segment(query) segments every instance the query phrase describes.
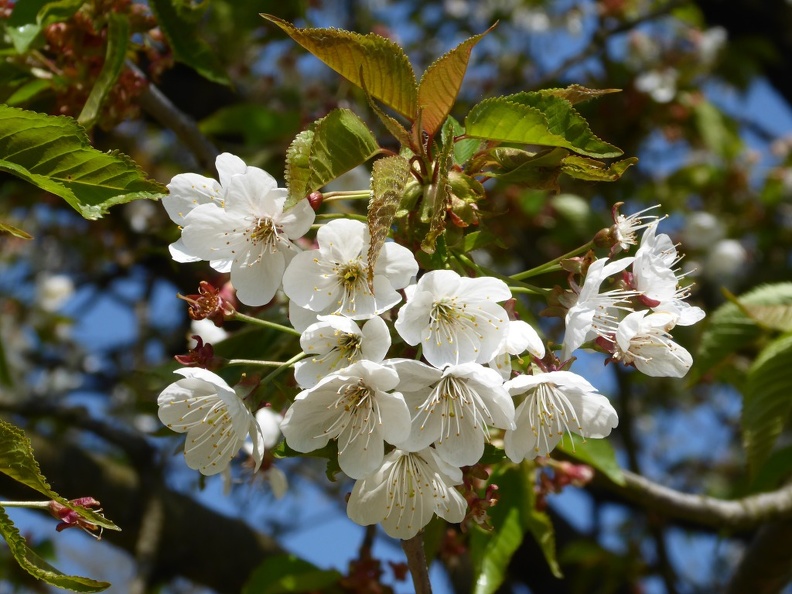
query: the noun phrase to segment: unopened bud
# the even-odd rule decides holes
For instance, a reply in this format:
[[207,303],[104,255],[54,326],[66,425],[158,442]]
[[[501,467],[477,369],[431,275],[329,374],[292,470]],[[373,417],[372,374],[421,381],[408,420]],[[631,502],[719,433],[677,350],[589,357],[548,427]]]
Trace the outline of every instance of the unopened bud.
[[323,202],[323,195],[320,191],[315,191],[310,193],[307,198],[310,206],[315,212],[319,209]]

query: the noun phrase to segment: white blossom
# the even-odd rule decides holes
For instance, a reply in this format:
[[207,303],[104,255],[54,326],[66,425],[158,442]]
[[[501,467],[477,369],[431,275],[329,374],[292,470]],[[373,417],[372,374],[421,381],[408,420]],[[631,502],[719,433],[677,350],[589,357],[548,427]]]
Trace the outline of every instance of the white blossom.
[[[643,214],[660,206],[656,205],[642,210],[627,216],[620,214],[616,214],[616,209],[614,206],[614,226],[613,226],[616,245],[620,250],[626,250],[632,245],[638,245],[637,232],[651,225],[659,217],[653,216],[646,216]],[[614,251],[610,253],[613,255]]]
[[522,320],[509,320],[507,335],[494,358],[488,362],[489,367],[497,370],[505,381],[510,378],[512,369],[511,356],[518,356],[527,351],[531,355],[539,359],[543,358],[545,354],[545,348],[544,344],[534,328]]
[[309,388],[331,373],[362,359],[379,363],[384,359],[391,344],[391,340],[387,325],[383,319],[376,316],[367,321],[361,328],[351,319],[337,315],[319,316],[319,321],[308,327],[301,335],[300,343],[304,353],[314,355],[295,364],[295,379],[302,388]]
[[158,415],[162,423],[174,431],[181,433],[187,432],[184,452],[187,465],[205,475],[213,475],[223,471],[237,452],[243,447],[249,434],[253,441],[252,454],[258,468],[262,461],[264,450],[264,437],[255,418],[238,395],[222,378],[207,370],[199,368],[186,368],[174,371],[184,377],[166,387],[158,397]]
[[430,448],[417,452],[409,452],[396,448],[385,457],[380,467],[373,473],[356,482],[348,502],[347,513],[352,520],[361,525],[370,525],[380,523],[388,536],[405,540],[413,537],[428,524],[434,513],[452,523],[459,523],[464,519],[468,503],[453,486],[462,483],[462,474],[459,468],[449,465]]
[[681,287],[680,282],[682,276],[675,267],[681,258],[671,238],[666,234],[657,234],[657,221],[645,229],[640,246],[636,253],[632,269],[632,284],[645,303],[657,311],[668,311],[677,314],[676,324],[684,326],[691,325],[702,319],[705,314],[700,308],[690,305],[684,301],[689,295],[690,291],[688,287]]
[[474,465],[483,456],[485,440],[489,439],[489,426],[504,429],[514,429],[514,405],[512,399],[503,387],[503,380],[496,370],[474,363],[447,366],[442,371],[417,361],[402,359],[388,362],[399,374],[399,388],[403,394],[412,415],[412,427],[409,438],[397,444],[401,448],[413,451],[421,450],[433,444],[441,457],[454,466]]
[[229,272],[239,300],[247,305],[256,306],[268,303],[280,286],[287,263],[301,250],[292,241],[307,233],[316,215],[305,198],[285,212],[286,189],[277,188],[276,182],[269,174],[258,168],[248,167],[245,173],[234,175],[229,182],[222,205],[210,202],[195,206],[183,219],[182,242],[189,255],[211,261],[211,265],[220,272]]
[[405,439],[410,433],[410,414],[401,392],[388,392],[397,386],[399,378],[394,370],[370,361],[361,360],[324,378],[311,388],[300,392],[286,414],[281,429],[290,447],[304,453],[324,447],[330,439],[337,439],[340,469],[353,478],[362,478],[380,466],[384,453],[384,442],[395,444]]
[[613,358],[628,365],[633,364],[640,372],[653,377],[683,377],[692,366],[692,357],[688,351],[673,341],[669,333],[679,318],[672,313],[666,312],[651,313],[646,310],[630,313],[621,321],[616,332]]
[[[170,194],[163,198],[161,202],[172,221],[181,227],[185,224],[185,217],[196,207],[203,204],[212,203],[223,206],[231,179],[235,175],[245,174],[248,168],[239,157],[226,153],[217,156],[215,163],[219,177],[219,181],[193,173],[188,173],[176,175],[167,186]],[[188,252],[181,238],[169,246],[170,252],[174,260],[178,262],[195,262],[203,259]],[[218,261],[217,265],[222,267],[222,262]]]
[[355,319],[367,319],[385,312],[401,301],[401,297],[397,291],[407,286],[419,269],[412,252],[395,242],[386,242],[382,247],[374,268],[373,294],[368,284],[367,263],[370,238],[367,226],[358,220],[335,219],[322,226],[317,233],[318,249],[307,251],[297,255],[289,265],[283,279],[284,293],[299,306],[321,314],[339,314]]
[[36,279],[36,302],[44,311],[53,312],[60,310],[73,295],[75,291],[74,283],[69,275],[59,274],[40,273]]
[[586,380],[572,371],[553,371],[534,375],[519,375],[503,385],[513,397],[524,395],[524,399],[516,409],[516,429],[505,432],[504,445],[507,456],[516,463],[520,461],[546,455],[553,450],[565,432],[573,432],[585,438],[601,438],[607,436],[618,423],[617,413],[607,398],[603,396]]
[[635,295],[634,291],[622,290],[618,289],[600,293],[600,286],[606,278],[623,270],[633,262],[634,258],[629,257],[610,262],[607,258],[595,260],[589,267],[583,284],[580,288],[574,287],[578,293],[576,302],[568,311],[565,317],[566,332],[563,341],[562,360],[568,359],[574,351],[587,341],[597,337],[612,334],[618,322],[617,315],[619,310],[631,309],[627,303],[627,299]]
[[467,278],[449,270],[430,271],[422,276],[416,285],[407,289],[407,302],[399,311],[395,327],[400,336],[410,345],[421,344],[424,358],[438,369],[449,364],[455,365],[470,362],[487,363],[496,355],[508,331],[508,314],[498,303],[512,297],[504,281],[489,277]]

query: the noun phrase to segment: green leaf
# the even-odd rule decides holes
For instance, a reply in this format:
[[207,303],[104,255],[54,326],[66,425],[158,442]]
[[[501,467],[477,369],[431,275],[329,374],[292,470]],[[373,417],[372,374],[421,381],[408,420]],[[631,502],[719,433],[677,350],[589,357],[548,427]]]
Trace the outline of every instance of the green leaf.
[[738,298],[739,303],[730,302],[719,307],[708,319],[690,375],[691,381],[696,381],[704,374],[736,352],[753,344],[763,333],[756,320],[747,314],[752,311],[762,311],[755,308],[779,308],[792,306],[792,281],[759,286]]
[[157,199],[167,190],[160,184],[147,178],[137,165],[128,157],[120,153],[103,153],[91,147],[84,131],[73,119],[62,116],[50,116],[0,105],[0,170],[10,173],[64,199],[86,219],[99,219],[111,206],[142,198]]
[[0,505],[0,533],[7,543],[10,551],[20,567],[36,578],[48,584],[73,591],[80,592],[99,592],[108,588],[111,584],[90,579],[84,577],[67,575],[62,573],[53,567],[33,551],[27,544],[2,507]]
[[422,127],[431,138],[437,133],[449,113],[455,102],[463,81],[472,50],[479,41],[495,27],[494,24],[489,30],[468,39],[438,59],[429,66],[423,75],[419,84],[417,103],[422,112]]
[[465,127],[468,136],[490,140],[565,148],[580,154],[593,157],[615,157],[621,155],[622,151],[596,137],[590,130],[587,123],[574,109],[568,101],[551,95],[545,96],[538,93],[517,93],[519,94],[488,99],[474,106],[466,118]]
[[203,41],[196,27],[179,13],[173,0],[151,0],[148,4],[157,18],[157,23],[162,30],[173,50],[177,60],[182,62],[194,69],[205,78],[213,82],[225,85],[230,84],[226,71],[218,60],[216,48],[212,48]]
[[369,288],[373,292],[374,269],[379,255],[388,235],[407,183],[410,178],[410,162],[399,155],[379,159],[373,164],[372,177],[372,197],[368,207],[368,225],[370,236],[370,244],[367,257],[367,271]]
[[313,123],[311,133],[301,132],[287,151],[287,161],[286,176],[289,193],[286,208],[290,207],[310,193],[319,189],[342,174],[365,162],[377,154],[380,150],[375,137],[362,120],[349,109],[335,109],[326,116]]
[[743,442],[747,452],[748,464],[753,475],[763,465],[785,425],[792,409],[792,374],[788,373],[792,365],[792,334],[787,334],[772,342],[762,350],[748,372],[744,393],[742,420]]
[[588,465],[605,475],[614,483],[621,486],[625,485],[625,480],[614,451],[609,441],[605,439],[584,439],[576,434],[566,433],[560,443],[556,446],[556,450],[577,461]]
[[308,186],[311,173],[309,168],[311,147],[314,139],[314,129],[306,129],[298,134],[287,149],[286,156],[286,166],[284,175],[289,194],[284,209],[290,208],[309,194]]
[[757,305],[741,304],[741,309],[745,313],[760,326],[767,329],[785,332],[792,331],[792,303],[787,304],[763,305]]
[[104,64],[78,118],[78,123],[87,128],[91,128],[96,122],[102,106],[124,67],[129,39],[129,21],[127,16],[121,13],[111,12],[108,18],[107,44]]
[[54,23],[63,22],[72,17],[83,4],[85,0],[61,0],[57,1],[45,0],[25,0],[16,3],[5,30],[11,39],[16,51],[21,54],[26,53],[43,28]]
[[243,589],[241,594],[281,594],[311,592],[326,592],[344,576],[335,570],[323,570],[310,563],[290,554],[270,556],[253,571]]
[[22,430],[0,419],[0,472],[44,495],[48,499],[54,500],[71,509],[90,522],[107,529],[120,530],[116,525],[95,511],[73,504],[53,491],[41,473],[39,466],[33,455],[32,445]]
[[553,527],[548,516],[535,508],[534,469],[529,463],[518,466],[504,465],[494,472],[489,482],[499,486],[499,502],[489,511],[493,530],[490,532],[477,528],[471,531],[470,547],[474,573],[474,594],[491,594],[497,591],[505,579],[508,565],[512,557],[522,542],[526,532],[530,532],[537,540],[555,576],[561,577],[561,573],[555,558],[555,547]]
[[621,92],[621,89],[590,89],[577,84],[574,84],[564,88],[543,89],[538,92],[543,95],[558,97],[574,104],[598,98],[604,95]]
[[405,53],[399,45],[383,37],[373,34],[364,35],[338,29],[298,28],[288,22],[268,14],[261,14],[263,18],[276,25],[297,43],[338,73],[360,88],[366,87],[369,94],[411,121],[415,120],[417,109],[417,86],[414,72]]
[[28,240],[34,239],[32,236],[23,230],[8,224],[0,222],[0,233],[8,233],[18,238]]
[[561,172],[577,179],[592,181],[605,181],[607,182],[618,181],[627,169],[638,162],[638,157],[632,157],[618,161],[608,165],[600,161],[574,155],[570,155],[562,160]]

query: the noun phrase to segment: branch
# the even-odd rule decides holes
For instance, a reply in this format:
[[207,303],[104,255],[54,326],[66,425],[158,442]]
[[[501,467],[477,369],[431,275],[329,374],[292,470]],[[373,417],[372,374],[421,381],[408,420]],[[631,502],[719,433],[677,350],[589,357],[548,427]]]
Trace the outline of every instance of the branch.
[[743,594],[747,592],[766,594],[776,594],[781,592],[792,578],[792,549],[789,545],[792,534],[792,519],[768,524],[760,529],[741,560],[726,590],[726,594]]
[[630,501],[650,510],[658,515],[672,519],[687,521],[695,525],[711,527],[719,530],[742,531],[751,529],[771,520],[792,519],[792,484],[783,487],[771,492],[757,494],[733,500],[724,500],[703,495],[688,494],[669,488],[629,471],[623,471],[625,486],[619,486],[598,473],[595,483],[604,487]]
[[419,532],[417,535],[407,540],[402,540],[401,544],[407,558],[408,567],[411,573],[416,594],[432,594],[432,588],[429,578],[428,567],[425,555],[423,540],[423,532]]
[[[210,140],[203,135],[194,121],[175,106],[154,84],[149,81],[145,91],[139,96],[139,102],[142,109],[162,126],[173,131],[179,139],[192,153],[202,168],[208,171],[213,171],[215,159],[219,152]],[[139,77],[147,79],[146,75],[132,62],[127,60],[126,65]]]

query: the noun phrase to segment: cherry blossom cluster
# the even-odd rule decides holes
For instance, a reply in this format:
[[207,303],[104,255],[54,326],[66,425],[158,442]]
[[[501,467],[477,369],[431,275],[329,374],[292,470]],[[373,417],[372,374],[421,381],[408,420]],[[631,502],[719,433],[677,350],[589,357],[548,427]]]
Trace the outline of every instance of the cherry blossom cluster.
[[[291,324],[299,333],[303,358],[294,365],[294,379],[300,390],[279,426],[289,448],[305,454],[335,444],[340,470],[356,481],[346,508],[351,519],[363,526],[378,523],[393,537],[407,539],[418,533],[435,514],[451,522],[464,521],[468,502],[457,487],[463,483],[463,469],[481,461],[487,441],[502,449],[513,463],[549,454],[568,431],[586,438],[605,438],[619,422],[615,408],[587,380],[570,369],[576,349],[592,346],[608,352],[612,359],[651,375],[682,376],[690,366],[690,354],[670,339],[673,326],[693,324],[704,314],[684,301],[688,290],[680,288],[677,250],[667,235],[657,234],[658,218],[614,215],[610,257],[590,261],[582,283],[572,282],[572,291],[561,297],[566,303],[566,330],[560,359],[547,350],[533,326],[511,318],[504,305],[513,295],[505,280],[485,276],[465,277],[450,269],[422,272],[412,252],[392,240],[383,244],[370,279],[367,268],[370,240],[367,224],[353,219],[332,219],[318,227],[313,242],[304,237],[315,223],[315,213],[306,199],[285,211],[286,192],[265,172],[225,153],[216,159],[220,182],[193,174],[176,175],[162,204],[183,232],[169,250],[176,262],[208,261],[216,271],[229,273],[240,303],[256,307],[286,296]],[[185,456],[188,465],[207,475],[223,471],[244,443],[258,467],[278,432],[270,415],[267,430],[257,421],[240,388],[234,389],[212,371],[192,367],[176,371],[184,377],[167,387],[158,398],[160,418],[171,430],[186,433]],[[614,259],[615,254],[637,244],[636,232],[644,231],[636,255]],[[618,286],[602,291],[605,280],[619,275]],[[520,372],[512,371],[513,358],[520,360]]]

